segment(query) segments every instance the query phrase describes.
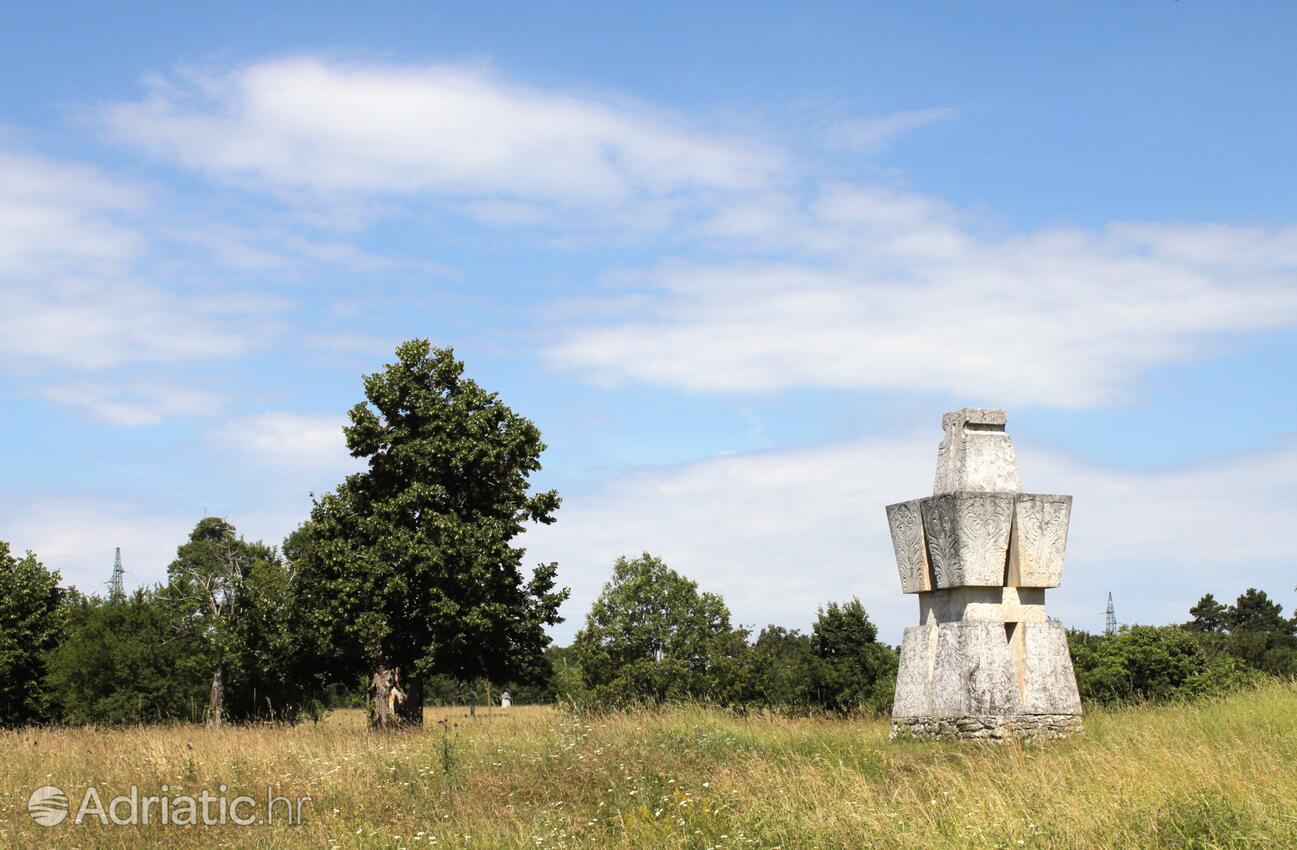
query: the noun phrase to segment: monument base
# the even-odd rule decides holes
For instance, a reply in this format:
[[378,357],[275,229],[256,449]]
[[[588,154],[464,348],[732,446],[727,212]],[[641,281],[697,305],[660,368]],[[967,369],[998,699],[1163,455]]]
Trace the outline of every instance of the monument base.
[[[972,620],[938,623],[933,615],[928,624],[904,629],[893,714],[892,738],[1004,740],[1014,738],[1058,738],[1081,730],[1081,706],[1067,645],[1067,634],[1060,624],[1051,621],[1007,622]],[[970,604],[959,609],[965,614],[980,615]],[[933,597],[959,594],[944,590]]]
[[1066,737],[1083,731],[1082,717],[1076,714],[1022,714],[1018,715],[978,715],[947,717],[906,717],[893,720],[889,739],[942,740],[976,740],[1005,741],[1013,739],[1053,739]]

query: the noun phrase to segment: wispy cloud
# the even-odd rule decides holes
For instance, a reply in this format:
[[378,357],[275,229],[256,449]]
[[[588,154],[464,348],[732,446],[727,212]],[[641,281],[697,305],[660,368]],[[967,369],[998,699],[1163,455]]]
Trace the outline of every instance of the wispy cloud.
[[886,188],[828,185],[805,204],[779,193],[755,197],[719,213],[703,230],[713,246],[737,255],[734,259],[667,262],[643,271],[620,316],[609,317],[604,303],[598,321],[567,326],[548,351],[552,362],[600,381],[646,381],[693,391],[759,393],[794,387],[936,391],[961,399],[995,398],[1001,403],[1080,407],[1119,401],[1146,369],[1203,355],[1218,334],[1295,326],[1297,317],[1297,229],[1177,224],[1114,224],[1100,230],[1052,229],[999,237],[983,235],[954,208],[936,198]]
[[902,136],[929,125],[953,119],[958,114],[957,110],[947,107],[904,111],[877,118],[855,118],[839,122],[830,129],[828,141],[832,147],[868,153],[878,153],[890,146]]
[[136,220],[147,211],[147,195],[136,187],[108,178],[94,168],[0,150],[0,280],[0,352],[8,369],[103,370],[137,362],[194,360],[239,356],[264,344],[270,334],[272,317],[283,309],[284,301],[264,294],[223,292],[183,293],[142,273],[151,248],[146,228]]
[[211,416],[220,411],[225,402],[224,396],[217,392],[189,386],[179,386],[171,383],[132,380],[121,383],[78,381],[44,386],[36,390],[35,394],[51,401],[83,408],[93,417],[109,424],[123,426],[145,426],[158,424],[167,418],[176,417]]
[[209,443],[215,447],[233,451],[259,465],[280,468],[291,468],[309,473],[332,473],[353,471],[360,463],[349,454],[342,430],[347,421],[346,416],[331,414],[310,414],[283,412],[267,412],[233,419],[209,431]]
[[155,81],[145,100],[105,104],[96,114],[111,137],[222,179],[271,190],[347,196],[372,193],[409,197],[424,194],[496,202],[479,208],[487,218],[515,217],[530,204],[588,207],[616,207],[687,191],[744,189],[764,184],[781,168],[780,156],[769,147],[692,130],[642,107],[515,84],[479,68],[455,65],[398,65],[339,63],[306,57],[262,62],[215,73],[186,73]]

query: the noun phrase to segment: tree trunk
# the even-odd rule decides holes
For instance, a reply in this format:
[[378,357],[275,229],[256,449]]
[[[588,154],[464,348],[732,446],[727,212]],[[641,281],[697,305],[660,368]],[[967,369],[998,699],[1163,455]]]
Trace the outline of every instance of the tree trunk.
[[224,716],[224,686],[222,669],[218,667],[214,673],[211,684],[209,698],[209,706],[207,711],[206,726],[211,727],[219,727],[223,724]]
[[396,709],[405,701],[405,695],[399,685],[399,669],[380,667],[375,672],[372,679],[373,693],[373,710],[371,720],[371,727],[381,729],[395,728],[401,721]]

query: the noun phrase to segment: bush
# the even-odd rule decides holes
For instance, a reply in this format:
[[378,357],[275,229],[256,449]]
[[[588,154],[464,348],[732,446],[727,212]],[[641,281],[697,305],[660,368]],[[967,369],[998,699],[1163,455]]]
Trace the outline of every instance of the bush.
[[1083,700],[1107,704],[1137,701],[1169,701],[1221,694],[1256,682],[1263,677],[1231,656],[1212,652],[1201,637],[1180,626],[1129,626],[1112,635],[1093,635],[1079,631],[1069,632],[1069,642],[1079,690]]

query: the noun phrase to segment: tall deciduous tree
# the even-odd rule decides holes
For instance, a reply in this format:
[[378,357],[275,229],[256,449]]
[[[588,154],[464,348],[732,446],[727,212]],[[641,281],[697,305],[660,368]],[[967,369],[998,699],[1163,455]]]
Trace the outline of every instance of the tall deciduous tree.
[[662,561],[646,552],[632,561],[620,556],[614,565],[613,574],[587,616],[585,626],[577,635],[572,648],[596,700],[605,704],[695,698],[729,701],[737,696],[739,666],[746,650],[746,631],[730,627],[730,612],[719,595],[699,592],[697,584],[667,567]]
[[267,573],[281,566],[278,553],[264,544],[247,542],[239,537],[233,525],[223,519],[208,516],[198,523],[186,543],[178,547],[176,559],[168,566],[169,581],[165,593],[172,604],[179,632],[199,643],[210,666],[209,700],[206,718],[207,725],[220,725],[227,718],[226,693],[230,678],[246,674],[244,662],[249,653],[250,614],[265,607],[267,601],[258,598],[266,584],[275,589]]
[[483,677],[498,681],[528,677],[543,671],[544,626],[559,622],[558,609],[569,591],[555,589],[556,564],[540,564],[527,580],[521,569],[525,551],[512,543],[529,522],[552,523],[560,499],[554,490],[529,494],[529,477],[540,469],[541,435],[537,427],[469,378],[451,350],[434,348],[424,339],[399,345],[395,362],[364,379],[365,401],[352,408],[345,434],[351,453],[369,466],[317,501],[307,523],[288,543],[299,568],[299,598],[308,609],[308,629],[335,676],[362,673],[373,681],[376,725],[422,720],[421,680],[437,673],[465,681]]
[[849,603],[831,602],[820,610],[812,631],[812,647],[817,660],[815,678],[815,690],[819,703],[827,708],[842,712],[864,709],[880,712],[890,709],[895,686],[898,656],[890,647],[877,641],[877,630],[858,599],[853,598]]
[[0,540],[0,726],[14,726],[44,719],[47,707],[42,680],[45,674],[45,654],[57,644],[62,630],[61,591],[59,587],[59,574],[44,567],[30,551],[21,559],[11,556],[8,544]]
[[1226,623],[1229,633],[1226,645],[1230,653],[1255,668],[1269,673],[1289,676],[1297,674],[1297,637],[1294,633],[1294,621],[1283,618],[1281,604],[1271,600],[1264,591],[1250,588],[1227,610]]
[[747,699],[766,706],[805,710],[814,703],[815,676],[817,659],[811,637],[799,632],[770,624],[762,630],[749,652],[750,679]]

